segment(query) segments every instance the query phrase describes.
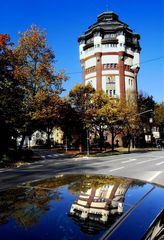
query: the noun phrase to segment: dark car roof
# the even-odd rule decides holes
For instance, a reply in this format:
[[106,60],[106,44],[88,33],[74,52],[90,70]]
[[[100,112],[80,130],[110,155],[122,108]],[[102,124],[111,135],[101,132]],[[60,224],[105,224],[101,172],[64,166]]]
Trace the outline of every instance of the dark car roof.
[[[150,239],[146,238],[155,232],[151,229],[156,225],[162,225],[164,202],[164,189],[160,186],[131,179],[100,175],[77,175],[59,175],[49,179],[29,183],[10,189],[5,190],[0,192],[0,233],[1,239],[24,240],[34,240],[71,239],[126,239],[131,240],[142,239]],[[163,234],[161,228],[163,227],[159,227],[159,234]]]

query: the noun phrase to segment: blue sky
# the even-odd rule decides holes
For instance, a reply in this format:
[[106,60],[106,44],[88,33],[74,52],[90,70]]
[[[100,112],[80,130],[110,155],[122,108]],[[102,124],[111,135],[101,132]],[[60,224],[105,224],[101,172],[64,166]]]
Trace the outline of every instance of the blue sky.
[[134,1],[130,0],[70,0],[49,0],[45,1],[41,0],[12,0],[4,1],[0,0],[1,11],[0,18],[0,29],[1,33],[9,33],[13,41],[16,45],[18,38],[18,32],[22,32],[28,29],[32,24],[36,24],[41,28],[47,30],[47,37],[49,46],[53,49],[56,55],[56,69],[59,70],[64,68],[70,79],[65,85],[66,93],[77,83],[82,82],[81,65],[80,67],[78,44],[77,39],[87,28],[95,22],[99,14],[107,10],[107,3],[108,3],[110,11],[113,11],[119,15],[120,20],[128,24],[133,30],[141,35],[140,45],[142,49],[141,54],[141,68],[138,77],[138,89],[154,97],[155,101],[159,102],[164,101],[164,57],[164,43],[164,0],[149,1],[151,0],[138,0]]

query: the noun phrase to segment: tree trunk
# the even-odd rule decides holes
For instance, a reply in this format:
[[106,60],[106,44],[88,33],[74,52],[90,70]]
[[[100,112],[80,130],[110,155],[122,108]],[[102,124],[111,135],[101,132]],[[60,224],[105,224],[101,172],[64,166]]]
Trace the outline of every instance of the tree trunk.
[[47,147],[50,148],[51,146],[51,142],[50,137],[51,133],[50,128],[47,132]]
[[131,140],[130,136],[128,136],[128,153],[130,153]]
[[100,128],[99,134],[100,138],[99,147],[100,145],[100,151],[102,151],[104,143],[104,139],[103,132],[101,128],[101,125]]
[[112,140],[112,152],[113,152],[115,147],[114,144],[114,138],[115,140],[114,131],[114,127],[111,128]]
[[24,132],[19,146],[19,150],[23,150],[22,149],[26,135],[26,132]]

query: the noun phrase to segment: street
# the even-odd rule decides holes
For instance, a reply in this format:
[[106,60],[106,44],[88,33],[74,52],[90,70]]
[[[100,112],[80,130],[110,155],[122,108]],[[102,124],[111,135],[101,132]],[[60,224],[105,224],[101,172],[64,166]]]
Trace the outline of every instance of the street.
[[17,168],[9,169],[0,169],[0,189],[11,187],[21,184],[25,182],[30,181],[51,177],[57,174],[70,173],[78,173],[103,174],[133,178],[143,180],[160,184],[164,185],[164,151],[156,151],[141,153],[136,153],[117,155],[103,157],[75,158],[67,158],[62,154],[51,154],[46,151],[42,153],[42,160],[32,163],[28,165]]

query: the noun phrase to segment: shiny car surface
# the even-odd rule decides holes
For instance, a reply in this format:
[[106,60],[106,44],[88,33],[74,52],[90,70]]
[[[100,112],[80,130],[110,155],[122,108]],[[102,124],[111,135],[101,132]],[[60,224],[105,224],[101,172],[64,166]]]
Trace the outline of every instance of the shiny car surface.
[[164,191],[163,187],[152,184],[131,179],[100,175],[59,175],[49,179],[32,182],[10,189],[4,190],[0,192],[0,239],[5,240],[33,240],[76,239],[74,240],[89,239],[134,240],[144,239],[147,240],[160,240],[164,239]]

